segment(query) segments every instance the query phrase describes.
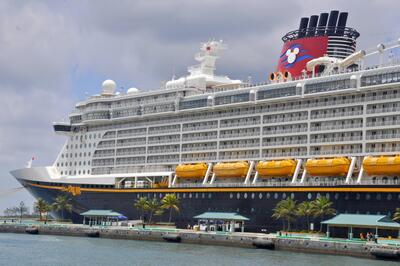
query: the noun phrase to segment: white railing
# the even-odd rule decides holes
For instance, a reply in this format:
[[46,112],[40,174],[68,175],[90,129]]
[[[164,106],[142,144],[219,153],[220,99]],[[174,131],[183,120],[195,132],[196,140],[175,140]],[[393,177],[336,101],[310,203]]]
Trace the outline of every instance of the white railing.
[[345,180],[337,180],[335,181],[309,181],[302,183],[297,182],[293,183],[289,181],[266,181],[256,182],[255,184],[251,183],[245,184],[244,182],[228,183],[222,183],[214,182],[213,184],[191,183],[179,183],[174,185],[173,187],[178,188],[186,188],[209,187],[334,187],[354,185],[361,186],[365,185],[369,186],[376,185],[391,186],[396,185],[400,185],[400,181],[386,180],[388,181],[380,180],[375,180],[377,181],[369,180],[362,181],[358,184],[355,180],[345,184]]

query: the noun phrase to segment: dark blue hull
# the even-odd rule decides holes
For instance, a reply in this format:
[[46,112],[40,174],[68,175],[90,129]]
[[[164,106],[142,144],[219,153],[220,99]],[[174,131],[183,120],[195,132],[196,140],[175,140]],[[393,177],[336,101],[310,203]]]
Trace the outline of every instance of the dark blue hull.
[[[221,192],[202,192],[195,189],[191,193],[189,188],[183,192],[171,190],[169,193],[175,192],[180,200],[180,213],[173,213],[173,220],[179,228],[186,228],[188,224],[193,225],[198,223],[193,217],[207,211],[224,212],[236,212],[250,219],[246,224],[246,231],[259,232],[264,229],[270,232],[282,229],[282,222],[272,219],[273,209],[280,200],[291,197],[298,202],[315,199],[319,196],[327,196],[333,203],[333,207],[340,213],[381,214],[392,215],[396,208],[400,206],[400,194],[397,187],[394,192],[351,192],[351,187],[348,192],[337,192],[333,191],[295,192],[283,192],[276,188],[277,192],[271,191],[266,192],[252,191],[250,187],[248,192],[237,192],[233,187],[231,192],[227,191]],[[74,196],[64,191],[41,186],[24,185],[36,198],[42,198],[51,204],[57,195],[62,194],[70,195],[73,205],[73,211],[68,217],[75,223],[82,223],[82,218],[79,214],[90,209],[109,209],[119,212],[133,220],[141,218],[139,212],[134,206],[135,201],[140,197],[155,198],[160,199],[168,193],[163,190],[156,192],[122,192],[118,190],[90,191],[84,191],[79,195]],[[297,229],[305,229],[306,227],[304,219],[297,219],[293,226]],[[168,221],[168,216],[166,212],[163,216],[153,218],[157,221]],[[315,219],[315,229],[319,229],[319,220]]]

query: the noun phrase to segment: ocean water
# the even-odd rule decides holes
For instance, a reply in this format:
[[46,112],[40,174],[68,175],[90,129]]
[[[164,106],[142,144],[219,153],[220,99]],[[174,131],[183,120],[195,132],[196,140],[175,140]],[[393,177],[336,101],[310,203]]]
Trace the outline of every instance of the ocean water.
[[227,265],[231,266],[238,265],[260,265],[269,266],[276,265],[283,266],[308,265],[322,265],[326,266],[335,265],[345,266],[399,265],[399,262],[382,261],[339,256],[298,253],[283,251],[273,251],[257,249],[233,248],[227,247],[155,242],[74,237],[16,234],[0,234],[0,265],[30,265],[34,266],[59,265],[114,265],[144,265],[204,265],[211,266],[216,265],[220,266]]

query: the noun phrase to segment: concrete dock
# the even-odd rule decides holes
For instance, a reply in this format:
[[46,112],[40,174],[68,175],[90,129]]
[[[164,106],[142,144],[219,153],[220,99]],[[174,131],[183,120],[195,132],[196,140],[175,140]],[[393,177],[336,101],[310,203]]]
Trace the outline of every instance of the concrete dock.
[[15,233],[71,236],[90,237],[137,240],[158,241],[177,242],[210,245],[216,245],[251,248],[262,248],[280,250],[329,254],[343,255],[372,258],[382,258],[400,260],[400,243],[379,243],[351,240],[328,238],[313,236],[297,236],[299,235],[280,236],[273,234],[251,233],[242,233],[208,232],[179,229],[157,228],[145,228],[114,226],[96,226],[92,227],[80,225],[68,224],[41,224],[37,223],[33,224],[21,223],[2,223],[0,226],[0,232],[5,233]]

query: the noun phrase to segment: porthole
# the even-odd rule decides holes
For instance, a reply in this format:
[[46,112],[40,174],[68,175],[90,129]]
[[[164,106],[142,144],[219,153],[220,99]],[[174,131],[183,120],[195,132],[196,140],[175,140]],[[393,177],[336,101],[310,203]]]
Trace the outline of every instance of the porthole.
[[251,212],[254,212],[256,210],[253,208],[251,208]]
[[[204,200],[205,196],[205,193],[202,193],[202,197]],[[233,198],[233,195],[232,196]]]
[[195,193],[195,197],[197,200],[198,196],[198,193]]
[[317,193],[316,197],[317,199],[321,198],[321,194],[319,193]]
[[291,199],[294,199],[295,198],[295,194],[293,193],[291,193]]
[[335,197],[334,195],[335,200],[338,200],[340,196],[339,193],[335,193]]
[[377,201],[378,200],[381,200],[381,194],[379,192],[376,196]]
[[387,199],[388,201],[392,200],[392,195],[390,194],[387,195]]
[[183,193],[182,196],[183,199],[187,198],[186,197],[186,193]]
[[326,193],[325,197],[329,200],[330,198],[330,193]]
[[270,193],[267,193],[266,196],[267,199],[270,199],[270,195],[271,197]]
[[[231,192],[229,197],[230,197],[231,200],[233,198],[233,194]],[[203,198],[204,198],[204,197],[203,196]]]
[[274,199],[278,199],[279,196],[278,193],[274,193]]
[[360,196],[361,197],[359,193],[357,193],[356,196],[356,200],[360,200]]
[[349,200],[349,194],[347,192],[345,195],[345,200]]
[[189,193],[189,198],[192,198],[192,193]]
[[208,193],[208,198],[211,199],[212,198],[212,194],[210,193]]
[[282,199],[286,199],[287,195],[286,197],[286,193],[283,193],[282,195]]
[[247,199],[247,195],[248,197],[247,193],[244,193],[244,198]]
[[255,197],[255,193],[252,193],[251,196],[252,199],[256,198]]
[[371,196],[369,193],[367,193],[365,198],[367,199],[365,200],[370,200]]
[[262,193],[259,193],[259,199],[262,199],[263,197]]
[[312,193],[308,193],[307,197],[309,201],[310,200],[312,199]]
[[237,193],[236,197],[238,198],[236,199],[240,199],[240,193]]
[[137,194],[137,198],[140,198],[140,194]]

